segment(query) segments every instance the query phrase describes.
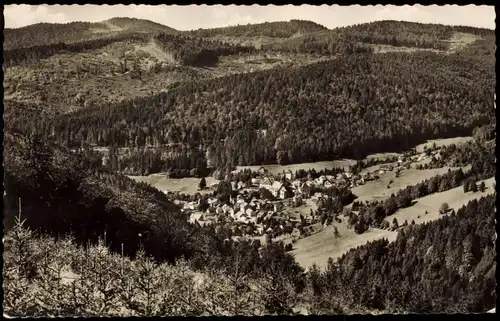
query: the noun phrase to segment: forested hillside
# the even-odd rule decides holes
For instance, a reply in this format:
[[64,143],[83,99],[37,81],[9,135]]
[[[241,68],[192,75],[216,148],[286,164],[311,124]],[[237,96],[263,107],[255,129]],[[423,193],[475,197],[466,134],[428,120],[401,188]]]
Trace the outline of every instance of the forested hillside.
[[75,43],[67,42],[69,43],[60,42],[47,45],[32,46],[13,49],[8,50],[4,50],[4,62],[6,67],[10,67],[19,65],[23,66],[27,66],[35,63],[41,59],[47,58],[59,53],[65,53],[69,52],[74,53],[84,52],[99,49],[113,43],[128,41],[140,43],[144,43],[148,41],[148,37],[141,33],[127,33],[99,39],[88,40]]
[[302,20],[289,20],[291,21],[269,22],[254,24],[242,25],[208,29],[201,29],[184,32],[190,35],[201,37],[228,36],[236,37],[243,36],[261,36],[279,38],[288,38],[294,35],[326,30],[327,28],[314,22]]
[[[4,223],[7,229],[11,227],[13,217],[17,212],[17,199],[22,198],[23,212],[31,229],[57,236],[72,233],[79,242],[94,241],[106,231],[115,250],[119,249],[120,243],[125,243],[128,254],[133,254],[141,241],[148,248],[148,252],[158,258],[172,260],[178,256],[189,254],[189,236],[193,228],[175,205],[170,202],[163,193],[146,184],[140,184],[123,176],[92,169],[89,161],[81,157],[76,157],[63,148],[44,144],[32,135],[26,137],[6,132],[4,144],[5,151],[4,166],[5,170],[4,187],[7,195],[4,199]],[[144,236],[140,239],[138,232]]]
[[114,18],[109,20],[96,23],[84,22],[73,22],[64,24],[42,23],[35,24],[24,27],[13,29],[8,28],[4,30],[4,50],[8,50],[32,47],[46,46],[63,42],[67,44],[99,39],[108,38],[124,33],[139,32],[153,32],[176,33],[177,31],[169,27],[158,24],[147,20],[127,18]]
[[240,260],[242,271],[254,277],[267,273],[275,276],[287,274],[286,279],[300,291],[303,287],[302,270],[285,251],[283,244],[272,244],[264,251],[259,252],[260,243],[251,240],[239,242],[229,241],[234,234],[229,227],[202,226],[188,222],[188,217],[161,192],[147,184],[135,182],[127,177],[96,168],[89,159],[74,155],[63,147],[44,143],[34,135],[24,136],[6,131],[5,145],[4,211],[4,225],[7,232],[13,228],[15,216],[21,211],[27,227],[37,234],[49,235],[58,240],[70,234],[78,245],[96,244],[99,238],[105,237],[110,250],[133,258],[141,246],[146,254],[158,261],[174,263],[181,258],[189,259],[193,268],[203,270],[208,268],[227,273],[233,272],[231,263]]
[[219,57],[224,56],[255,51],[254,49],[249,47],[235,46],[220,42],[208,41],[201,38],[197,38],[160,33],[154,36],[155,43],[164,51],[172,54],[175,60],[185,65],[198,66],[215,66],[219,61]]
[[315,269],[311,271],[315,296],[313,301],[319,310],[331,308],[333,299],[340,291],[346,301],[372,308],[391,312],[436,313],[460,313],[483,312],[495,307],[496,293],[495,224],[495,196],[489,196],[471,202],[457,211],[456,215],[446,216],[437,221],[420,225],[409,225],[400,232],[395,242],[390,243],[386,240],[379,240],[351,250],[336,262],[331,262],[324,274]]
[[342,37],[349,39],[353,42],[360,42],[374,44],[382,44],[396,46],[400,46],[422,48],[429,48],[441,50],[446,50],[450,48],[448,42],[455,32],[468,33],[482,37],[495,35],[492,30],[458,26],[450,26],[435,24],[426,24],[401,21],[378,21],[376,22],[368,23],[334,29],[333,32]]
[[[206,161],[219,168],[235,165],[267,163],[276,161],[283,164],[347,157],[358,158],[373,152],[403,150],[430,138],[469,135],[474,127],[488,123],[495,117],[493,105],[494,71],[490,64],[474,62],[472,58],[455,55],[445,56],[429,53],[388,53],[384,54],[362,54],[342,57],[291,70],[281,68],[250,74],[241,74],[200,82],[179,83],[166,93],[113,105],[83,110],[39,124],[26,119],[16,125],[26,129],[35,128],[70,146],[80,146],[82,142],[104,146],[113,145],[117,147],[156,146],[158,150],[154,158],[144,160],[146,167],[161,160],[161,154],[178,145],[190,149],[200,146],[208,153]],[[191,165],[178,164],[182,169]]]

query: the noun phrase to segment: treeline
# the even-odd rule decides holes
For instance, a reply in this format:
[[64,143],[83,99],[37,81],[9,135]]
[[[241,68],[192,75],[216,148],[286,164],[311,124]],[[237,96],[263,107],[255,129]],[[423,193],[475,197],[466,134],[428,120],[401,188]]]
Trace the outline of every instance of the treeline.
[[336,262],[331,261],[324,273],[313,267],[308,275],[313,285],[313,309],[332,311],[338,296],[343,297],[345,306],[354,305],[363,305],[368,309],[372,309],[395,313],[409,312],[414,313],[458,313],[485,312],[495,306],[496,296],[495,221],[495,196],[488,196],[470,202],[456,212],[437,221],[416,225],[410,225],[402,230],[395,241],[390,243],[385,239],[374,241],[349,251]]
[[155,43],[164,51],[172,54],[175,60],[185,65],[194,66],[212,66],[217,64],[219,60],[219,57],[241,53],[246,53],[254,51],[255,48],[232,45],[217,41],[209,41],[202,38],[198,38],[168,34],[164,33],[160,33],[154,36]]
[[235,75],[206,81],[177,84],[168,92],[144,98],[133,99],[122,103],[77,111],[40,124],[28,119],[16,124],[30,131],[38,127],[38,131],[54,134],[53,138],[70,146],[79,146],[84,142],[101,146],[144,146],[147,140],[153,147],[167,144],[193,146],[200,146],[207,151],[206,162],[217,168],[224,169],[238,165],[279,163],[284,164],[335,159],[342,157],[358,159],[375,152],[405,150],[429,139],[469,135],[474,127],[487,123],[494,117],[493,101],[494,73],[483,65],[466,66],[468,80],[462,82],[460,72],[465,70],[458,57],[441,56],[431,53],[418,53],[410,55],[401,53],[388,53],[377,55],[356,55],[318,63],[292,70],[279,68],[271,71]]
[[149,20],[133,18],[125,17],[116,17],[105,21],[105,23],[108,23],[112,25],[120,28],[127,31],[131,30],[135,31],[152,33],[159,32],[176,34],[180,32],[172,28]]
[[357,43],[347,38],[342,38],[331,32],[322,32],[320,33],[315,33],[307,34],[303,36],[284,41],[281,41],[273,43],[264,44],[261,49],[273,51],[305,53],[323,55],[332,55],[340,54],[349,55],[357,53],[373,53],[373,49],[366,45]]
[[433,158],[428,165],[428,168],[437,168],[445,166],[454,166],[452,167],[472,165],[471,171],[478,180],[489,178],[496,174],[495,142],[491,140],[489,143],[474,141],[473,141],[458,146],[453,144],[446,146],[441,149],[439,158]]
[[90,40],[77,42],[78,43],[67,43],[61,42],[44,45],[25,47],[7,50],[4,50],[4,63],[6,67],[19,66],[27,66],[38,61],[52,56],[59,53],[70,52],[78,53],[101,48],[114,43],[119,42],[131,41],[144,43],[148,41],[148,37],[146,35],[139,33],[128,33],[116,36],[99,39]]
[[472,34],[479,36],[491,36],[494,32],[493,30],[469,27],[455,26],[450,26],[435,24],[428,24],[400,21],[378,21],[376,22],[368,23],[334,29],[332,32],[338,34],[338,36],[348,39],[353,42],[358,42],[376,44],[422,48],[445,50],[449,50],[449,43],[445,41],[450,39],[455,32],[460,32]]
[[211,171],[206,164],[205,153],[198,148],[190,148],[187,146],[164,148],[149,148],[137,147],[126,149],[123,151],[118,151],[113,145],[109,150],[109,162],[105,167],[113,171],[117,171],[126,175],[147,175],[162,172],[171,178],[196,177],[202,177],[210,175]]
[[293,19],[289,21],[269,22],[254,24],[241,25],[218,28],[193,30],[184,32],[189,35],[199,37],[208,37],[223,36],[238,37],[243,36],[254,37],[261,36],[277,38],[288,38],[298,33],[307,33],[326,30],[328,29],[326,27],[310,21]]

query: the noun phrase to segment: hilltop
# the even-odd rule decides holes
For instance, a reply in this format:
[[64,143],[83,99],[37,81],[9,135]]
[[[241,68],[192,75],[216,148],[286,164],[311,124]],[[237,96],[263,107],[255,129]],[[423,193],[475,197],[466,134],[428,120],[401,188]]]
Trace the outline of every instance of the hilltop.
[[327,28],[321,25],[311,21],[301,20],[291,20],[289,21],[268,22],[262,23],[252,24],[232,26],[217,28],[192,30],[185,33],[195,36],[202,37],[227,36],[235,37],[248,36],[260,36],[276,38],[288,38],[294,36],[294,35],[327,30]]
[[4,31],[4,50],[8,50],[61,43],[77,43],[92,40],[108,38],[117,36],[121,34],[134,32],[151,33],[155,32],[174,33],[178,32],[174,29],[148,20],[129,18],[113,18],[111,19],[96,23],[86,22],[73,22],[61,24],[55,23],[39,23],[19,28],[11,29],[7,27]]

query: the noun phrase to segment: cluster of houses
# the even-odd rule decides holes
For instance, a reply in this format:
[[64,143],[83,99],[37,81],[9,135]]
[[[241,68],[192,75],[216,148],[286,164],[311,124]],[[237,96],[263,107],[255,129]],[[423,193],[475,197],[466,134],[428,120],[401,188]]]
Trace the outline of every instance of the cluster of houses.
[[[379,178],[379,174],[391,171],[400,171],[411,166],[411,163],[424,159],[429,156],[425,154],[410,156],[400,156],[396,163],[388,164],[381,164],[376,170],[360,174],[354,174],[347,170],[336,175],[323,175],[313,179],[309,177],[297,179],[292,171],[288,170],[276,175],[272,175],[263,166],[257,170],[258,175],[247,182],[237,181],[231,181],[232,190],[239,192],[236,198],[231,197],[229,203],[221,203],[216,197],[209,197],[207,201],[208,207],[203,213],[198,210],[201,200],[190,202],[175,201],[181,203],[185,212],[198,214],[198,220],[202,221],[223,222],[230,222],[255,225],[257,229],[257,233],[261,234],[266,232],[262,223],[271,218],[282,220],[284,225],[296,220],[281,212],[287,207],[298,207],[304,204],[304,199],[320,200],[326,196],[317,189],[327,189],[335,186],[351,188]],[[267,189],[274,199],[258,199],[251,196],[252,192],[261,189]]]
[[201,212],[197,210],[202,200],[194,202],[189,202],[175,201],[183,206],[182,211],[191,214],[191,221],[198,221],[206,223],[225,223],[229,222],[235,225],[251,225],[255,227],[254,234],[259,235],[266,233],[273,232],[269,228],[265,229],[266,222],[272,219],[276,222],[279,222],[277,227],[281,229],[299,220],[281,213],[286,206],[301,206],[303,201],[299,196],[294,196],[286,202],[252,198],[248,195],[239,194],[234,198],[231,197],[229,203],[221,203],[218,198],[210,197],[207,201],[208,207],[205,211]]

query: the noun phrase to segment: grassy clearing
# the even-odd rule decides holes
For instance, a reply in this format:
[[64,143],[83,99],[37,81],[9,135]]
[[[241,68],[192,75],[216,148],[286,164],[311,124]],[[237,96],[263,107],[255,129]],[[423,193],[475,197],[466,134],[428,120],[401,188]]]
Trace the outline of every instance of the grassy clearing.
[[[293,249],[290,253],[294,255],[297,262],[306,269],[315,262],[320,268],[325,268],[329,257],[335,259],[341,256],[350,249],[380,238],[386,238],[390,241],[394,241],[397,235],[397,232],[372,228],[360,235],[356,234],[352,229],[348,229],[344,217],[342,223],[335,222],[330,226],[318,233],[297,241]],[[451,209],[457,210],[470,201],[494,192],[492,185],[495,180],[493,177],[484,181],[487,187],[485,193],[477,192],[475,193],[469,192],[465,194],[462,186],[443,192],[434,194],[418,199],[416,204],[409,208],[403,209],[385,219],[391,223],[395,217],[401,225],[406,219],[410,223],[412,219],[418,224],[438,219],[442,216],[438,214],[439,208],[443,202],[447,202]],[[334,234],[334,230],[333,226],[336,226],[340,235],[337,239]],[[427,209],[429,214],[423,215]]]
[[445,53],[445,51],[429,48],[419,48],[413,47],[397,46],[378,44],[364,44],[373,48],[375,53],[399,52],[412,53],[420,51],[425,51],[439,53]]
[[315,201],[314,201],[310,199],[304,199],[304,204],[298,207],[294,208],[288,208],[284,210],[284,213],[288,214],[293,218],[300,218],[301,213],[304,217],[310,217],[310,213],[311,209],[314,213],[316,211],[318,207]]
[[404,155],[401,153],[375,153],[377,154],[372,154],[366,157],[366,159],[374,159],[378,160],[383,159],[381,160],[391,157],[396,157]]
[[[173,192],[178,191],[185,194],[194,194],[198,192],[202,193],[211,193],[211,190],[199,191],[198,187],[200,180],[199,178],[180,178],[182,179],[167,178],[162,174],[154,174],[147,176],[128,176],[131,178],[139,182],[145,182],[149,184],[162,191],[168,191]],[[219,182],[219,181],[211,177],[206,177],[207,186],[210,186]]]
[[451,38],[451,39],[445,41],[450,43],[449,52],[451,53],[457,51],[466,47],[470,45],[480,38],[478,36],[471,34],[459,32],[455,32]]
[[[406,220],[410,223],[413,219],[417,225],[418,224],[438,219],[441,215],[439,213],[439,208],[442,203],[448,203],[450,207],[450,213],[452,208],[456,211],[461,207],[465,205],[470,201],[493,193],[494,191],[492,185],[495,181],[494,177],[484,180],[487,189],[483,192],[472,192],[464,193],[462,186],[439,193],[429,195],[418,199],[416,204],[410,207],[400,210],[394,214],[385,219],[391,224],[395,217],[401,225]],[[427,210],[428,214],[424,214]]]
[[[355,164],[355,161],[347,159],[341,159],[343,160],[329,161],[318,162],[310,163],[305,163],[286,165],[280,165],[276,164],[270,165],[262,165],[267,170],[272,174],[277,174],[281,173],[285,170],[290,170],[294,172],[300,169],[308,170],[310,169],[314,169],[317,171],[327,169],[325,168],[331,169],[337,167],[341,167],[346,168]],[[240,171],[245,169],[249,169],[253,171],[257,171],[261,167],[261,165],[256,165],[252,166],[238,166],[236,171]]]
[[[294,248],[290,253],[294,255],[297,262],[306,269],[315,263],[321,268],[325,268],[329,257],[336,259],[352,248],[365,244],[366,242],[382,238],[386,238],[390,241],[394,241],[398,233],[385,230],[377,229],[372,228],[360,235],[356,234],[352,229],[348,229],[344,221],[341,223],[335,223],[322,231],[308,237],[299,240],[295,243]],[[333,226],[336,226],[340,235],[337,239],[334,234],[334,230]]]
[[464,137],[456,137],[444,139],[441,139],[429,140],[425,143],[416,146],[416,151],[421,154],[424,150],[424,146],[431,147],[435,143],[437,147],[440,147],[449,145],[453,144],[458,145],[466,143],[474,139],[473,138],[472,136],[466,136]]
[[[365,201],[384,200],[390,197],[392,193],[394,193],[409,186],[414,185],[436,175],[439,175],[448,172],[449,167],[443,167],[445,168],[428,169],[426,170],[408,169],[401,171],[400,175],[397,179],[394,171],[386,172],[382,174],[377,174],[381,178],[374,181],[370,181],[363,185],[352,188],[352,192],[358,197],[356,201]],[[378,165],[372,167],[371,170],[378,168]],[[394,181],[389,185],[390,180]],[[462,169],[467,170],[467,166]],[[449,168],[455,170],[459,168]]]

